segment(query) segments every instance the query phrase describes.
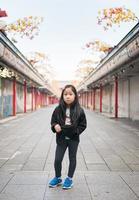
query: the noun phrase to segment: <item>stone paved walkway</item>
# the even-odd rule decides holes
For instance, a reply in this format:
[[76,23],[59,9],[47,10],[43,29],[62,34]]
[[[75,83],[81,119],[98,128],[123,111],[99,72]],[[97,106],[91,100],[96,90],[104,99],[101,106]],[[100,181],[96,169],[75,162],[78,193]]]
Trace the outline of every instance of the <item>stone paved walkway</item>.
[[[70,199],[79,200],[139,200],[139,127],[125,120],[116,120],[85,110],[87,116],[88,126],[85,132],[82,134],[77,157],[77,166],[74,178],[74,186],[71,190],[65,191],[60,187],[52,189],[48,187],[48,182],[54,175],[53,165],[55,150],[55,136],[50,129],[50,118],[54,107],[49,107],[47,108],[43,108],[35,112],[19,116],[10,120],[1,120],[0,123],[0,200],[72,200]],[[66,177],[68,165],[67,151],[63,162],[62,179]]]

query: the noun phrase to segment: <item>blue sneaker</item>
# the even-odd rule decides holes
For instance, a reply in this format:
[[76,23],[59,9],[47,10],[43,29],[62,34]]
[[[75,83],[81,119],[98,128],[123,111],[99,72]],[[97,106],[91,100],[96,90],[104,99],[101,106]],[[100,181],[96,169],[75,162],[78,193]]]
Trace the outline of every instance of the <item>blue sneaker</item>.
[[60,178],[54,177],[49,183],[49,187],[53,188],[58,186],[62,184],[62,179]]
[[64,182],[62,188],[65,189],[71,189],[73,185],[73,181],[67,177]]

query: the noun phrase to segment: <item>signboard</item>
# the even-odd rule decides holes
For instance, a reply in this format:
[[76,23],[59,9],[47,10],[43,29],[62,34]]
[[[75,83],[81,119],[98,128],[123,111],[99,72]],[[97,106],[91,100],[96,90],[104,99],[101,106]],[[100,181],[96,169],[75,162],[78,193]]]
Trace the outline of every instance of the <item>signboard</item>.
[[109,61],[106,63],[102,65],[100,63],[100,68],[91,75],[93,76],[89,78],[91,79],[86,80],[86,85],[88,85],[98,80],[107,74],[121,66],[125,63],[129,62],[131,60],[129,59],[134,59],[135,56],[139,55],[139,37],[138,37],[132,41],[132,42],[125,46],[123,46],[123,48],[119,50],[117,50],[116,54],[111,57]]
[[14,66],[12,67],[28,77],[36,82],[41,85],[45,84],[44,83],[44,81],[40,79],[36,73],[31,69],[19,58],[15,56],[16,55],[12,53],[9,49],[5,48],[4,49],[4,53],[2,57],[0,58],[2,59],[6,62],[12,66]]

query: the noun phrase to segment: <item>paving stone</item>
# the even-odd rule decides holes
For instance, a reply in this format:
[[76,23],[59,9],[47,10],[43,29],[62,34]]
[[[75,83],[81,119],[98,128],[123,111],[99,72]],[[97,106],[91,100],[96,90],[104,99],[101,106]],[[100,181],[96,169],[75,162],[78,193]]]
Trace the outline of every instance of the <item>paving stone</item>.
[[94,170],[99,171],[99,170],[102,171],[110,171],[110,170],[107,165],[106,167],[106,164],[87,164],[87,169],[91,171],[96,171]]
[[0,173],[0,192],[1,192],[3,188],[7,185],[10,180],[14,175],[9,173]]
[[2,192],[0,195],[1,200],[3,197],[3,199],[7,197],[9,198],[7,199],[12,199],[16,200],[20,199],[21,200],[43,200],[45,189],[46,186],[44,185],[8,185]]
[[[50,129],[50,118],[54,107],[48,107],[28,114],[16,119],[16,121],[8,121],[0,125],[0,196],[0,200],[54,200],[60,199],[66,200],[70,199],[77,200],[139,200],[139,158],[138,154],[139,150],[139,136],[137,133],[137,129],[131,128],[130,130],[129,125],[114,119],[109,119],[104,116],[85,110],[87,117],[88,127],[81,136],[77,156],[77,167],[73,178],[74,186],[71,190],[65,191],[61,187],[50,189],[48,186],[49,180],[55,176],[54,163],[56,143],[55,142],[55,134],[52,133]],[[62,165],[62,175],[63,181],[67,174],[69,164],[68,155],[68,151],[66,151]]]
[[139,164],[129,164],[129,167],[134,171],[139,171]]
[[91,198],[90,193],[86,184],[87,183],[77,183],[77,184],[74,182],[75,187],[74,185],[73,188],[69,190],[63,190],[62,187],[58,186],[60,187],[54,188],[47,188],[45,195],[45,196],[49,197],[53,196],[54,197],[59,197],[60,200],[62,196],[62,199],[64,196],[66,200],[67,196],[69,198],[75,198],[76,200],[76,196],[78,198],[86,198],[86,200],[88,196],[90,199],[90,196]]
[[20,185],[18,184],[27,185],[46,185],[46,184],[48,180],[48,175],[42,175],[38,174],[40,175],[32,174],[16,174],[11,180],[9,183],[10,184],[16,184]]
[[28,160],[26,164],[23,166],[22,170],[33,171],[31,170],[40,171],[38,170],[42,171],[45,163],[45,159],[32,159]]
[[136,174],[122,174],[121,176],[130,188],[132,188],[132,189],[136,194],[139,198],[139,174],[134,175]]
[[99,174],[95,175],[85,176],[88,183],[88,186],[89,188],[93,199],[99,200],[106,199],[118,200],[135,199],[133,200],[137,199],[137,195],[135,195],[135,194],[127,185],[120,177],[121,176],[111,174],[103,175],[99,176]]
[[21,164],[6,164],[2,166],[1,169],[3,171],[17,171],[22,169],[23,165]]

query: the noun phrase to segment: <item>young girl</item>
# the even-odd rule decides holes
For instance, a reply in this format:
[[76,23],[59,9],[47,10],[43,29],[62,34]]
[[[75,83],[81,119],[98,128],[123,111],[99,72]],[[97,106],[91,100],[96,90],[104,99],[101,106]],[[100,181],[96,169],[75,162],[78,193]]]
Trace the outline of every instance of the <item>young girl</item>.
[[51,122],[51,127],[52,131],[56,133],[56,142],[57,144],[56,149],[54,166],[55,168],[55,176],[49,183],[49,187],[55,187],[62,184],[61,173],[62,165],[62,161],[66,150],[68,147],[69,163],[68,175],[63,184],[63,189],[69,189],[73,186],[73,182],[72,177],[73,177],[76,166],[76,158],[77,150],[79,142],[79,136],[86,128],[86,117],[84,111],[80,106],[79,104],[77,92],[74,86],[72,85],[66,85],[62,92],[59,104],[55,109],[52,115]]

